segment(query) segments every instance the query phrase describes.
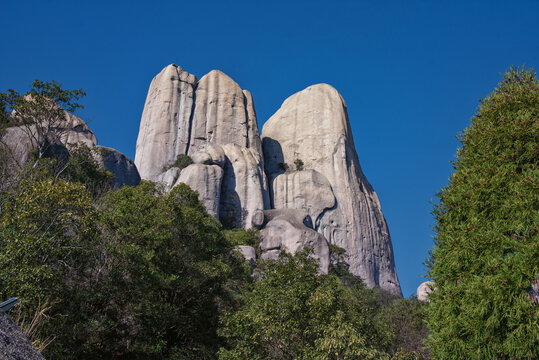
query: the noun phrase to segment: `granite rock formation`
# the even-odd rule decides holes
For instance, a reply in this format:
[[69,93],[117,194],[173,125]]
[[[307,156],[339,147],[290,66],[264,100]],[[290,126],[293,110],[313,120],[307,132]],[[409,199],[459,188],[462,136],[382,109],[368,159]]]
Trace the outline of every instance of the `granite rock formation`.
[[[319,84],[308,87],[285,100],[281,107],[264,125],[262,133],[265,168],[276,205],[292,208],[299,208],[317,212],[321,211],[316,220],[316,228],[329,242],[345,249],[347,254],[347,261],[353,274],[361,276],[370,287],[377,285],[395,294],[401,295],[400,285],[396,274],[391,241],[387,224],[382,214],[378,197],[362,172],[354,144],[347,113],[346,105],[340,94],[328,84]],[[318,181],[308,180],[308,176],[301,175],[302,181],[293,180],[299,175],[286,174],[283,164],[293,164],[298,159],[302,161],[304,170],[313,170],[323,175],[331,187],[331,192],[335,199],[335,203],[331,208],[328,200],[326,204],[315,197],[305,196],[304,184],[308,181],[311,194],[327,191],[328,185],[320,175]],[[284,196],[282,188],[285,183],[287,187]]]
[[[259,134],[252,96],[224,73],[214,70],[199,80],[177,65],[168,65],[152,80],[142,116],[137,144],[135,162],[143,179],[162,182],[168,190],[182,182],[197,190],[207,209],[227,227],[261,228],[262,240],[260,245],[263,258],[274,258],[284,249],[293,252],[305,247],[313,247],[321,262],[322,272],[329,266],[328,243],[345,248],[351,272],[362,277],[369,286],[379,286],[395,294],[401,295],[399,282],[396,274],[390,235],[376,194],[362,172],[354,145],[345,103],[339,93],[327,84],[314,85],[288,98],[281,107],[264,125],[261,139]],[[183,169],[172,167],[178,155],[189,155],[195,163]],[[294,171],[286,170],[292,167],[297,159],[304,163]]]
[[[142,116],[137,144],[135,162],[143,179],[163,182],[168,189],[185,180],[194,188],[201,190],[200,196],[210,212],[229,226],[249,228],[251,223],[250,218],[254,211],[269,208],[269,198],[266,178],[264,172],[262,149],[252,97],[248,91],[242,89],[229,77],[220,71],[214,70],[204,76],[198,82],[195,76],[184,71],[177,65],[168,65],[152,80]],[[222,182],[219,189],[215,177],[207,178],[207,172],[184,169],[179,172],[170,169],[178,155],[189,155],[198,164],[219,166],[223,169]],[[209,189],[215,192],[215,199],[210,201]],[[206,186],[201,184],[209,178],[213,183]],[[186,171],[190,172],[188,180],[182,173]]]
[[183,183],[199,193],[199,198],[205,206],[209,214],[216,216],[219,214],[219,210],[221,190],[221,185],[224,172],[222,168],[217,165],[208,165],[195,163],[195,164],[190,165],[181,171],[175,184]]
[[68,158],[72,144],[83,144],[98,151],[93,152],[95,160],[114,175],[113,186],[118,187],[125,185],[136,185],[140,183],[140,177],[137,169],[132,160],[120,152],[114,149],[97,145],[97,139],[95,135],[83,120],[72,114],[65,112],[65,120],[59,122],[47,133],[41,129],[38,130],[37,125],[27,125],[15,126],[4,129],[0,134],[0,144],[7,153],[6,159],[10,164],[14,171],[22,169],[30,157],[31,150],[35,150],[43,143],[47,144],[46,156],[64,160]]

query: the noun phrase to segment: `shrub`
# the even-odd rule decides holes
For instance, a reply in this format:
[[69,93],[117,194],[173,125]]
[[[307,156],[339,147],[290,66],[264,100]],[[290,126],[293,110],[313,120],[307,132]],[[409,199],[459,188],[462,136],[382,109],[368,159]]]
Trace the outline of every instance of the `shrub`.
[[300,171],[303,170],[304,166],[304,164],[302,160],[300,159],[296,159],[294,162],[296,169],[296,171]]
[[190,156],[183,154],[179,154],[176,159],[172,166],[172,167],[176,167],[182,170],[193,163],[193,162]]

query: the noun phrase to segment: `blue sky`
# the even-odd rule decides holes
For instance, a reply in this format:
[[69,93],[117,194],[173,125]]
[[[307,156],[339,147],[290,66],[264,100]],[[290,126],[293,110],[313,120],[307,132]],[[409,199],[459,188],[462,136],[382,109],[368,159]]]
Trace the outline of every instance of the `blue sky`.
[[456,134],[468,125],[481,97],[488,95],[495,87],[502,72],[512,64],[534,66],[539,65],[539,0],[489,1],[292,1],[86,1],[2,1],[0,29],[3,36],[0,57],[0,92],[12,87],[21,92],[28,89],[33,79],[60,81],[67,88],[83,88],[87,93],[80,116],[87,121],[102,145],[113,147],[133,158],[141,113],[151,79],[167,64],[176,63],[199,78],[212,69],[220,69],[253,94],[260,127],[277,110],[284,99],[314,83],[330,83],[342,94],[347,104],[355,142],[362,168],[379,196],[392,237],[398,274],[405,297],[413,294],[425,275],[424,261],[432,244],[433,219],[430,213],[436,192],[447,183],[457,145]]

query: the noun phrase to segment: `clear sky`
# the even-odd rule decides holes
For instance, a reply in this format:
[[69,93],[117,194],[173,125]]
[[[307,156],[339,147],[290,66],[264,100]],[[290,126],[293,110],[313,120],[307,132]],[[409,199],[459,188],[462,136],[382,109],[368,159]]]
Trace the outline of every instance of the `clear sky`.
[[502,72],[512,64],[539,66],[539,0],[485,1],[384,1],[376,0],[354,1],[222,1],[25,1],[1,0],[0,27],[2,38],[0,57],[0,91],[12,88],[22,92],[28,89],[33,79],[61,81],[66,89],[83,88],[88,94],[82,103],[87,107],[79,113],[96,134],[99,144],[116,148],[133,159],[140,118],[150,81],[166,64],[175,63],[199,78],[213,69],[220,69],[253,94],[260,128],[288,96],[314,83],[330,83],[342,94],[347,104],[355,142],[362,168],[378,195],[391,232],[397,269],[404,296],[413,294],[425,275],[424,262],[433,243],[431,208],[437,191],[446,184],[451,171],[450,163],[459,145],[454,136],[468,125],[481,97],[488,95],[495,87]]

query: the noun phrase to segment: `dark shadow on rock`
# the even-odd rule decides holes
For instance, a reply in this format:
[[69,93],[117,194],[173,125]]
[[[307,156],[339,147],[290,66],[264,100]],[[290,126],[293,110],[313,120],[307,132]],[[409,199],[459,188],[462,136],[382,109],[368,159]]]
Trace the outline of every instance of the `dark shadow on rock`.
[[[280,174],[284,174],[286,169],[285,166],[288,165],[284,163],[284,156],[283,152],[282,147],[278,141],[268,137],[262,139],[262,144],[264,160],[264,170],[268,181],[270,208],[274,208],[274,202],[273,183],[273,179]],[[289,163],[288,166],[292,166]]]
[[223,180],[221,186],[221,193],[219,211],[219,218],[224,228],[228,229],[237,228],[242,228],[242,209],[240,197],[236,191],[236,178],[234,168],[227,156],[225,160]]

